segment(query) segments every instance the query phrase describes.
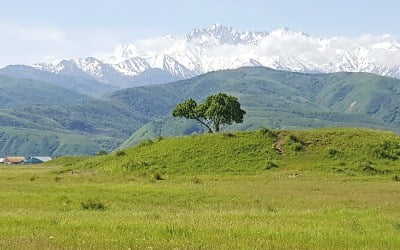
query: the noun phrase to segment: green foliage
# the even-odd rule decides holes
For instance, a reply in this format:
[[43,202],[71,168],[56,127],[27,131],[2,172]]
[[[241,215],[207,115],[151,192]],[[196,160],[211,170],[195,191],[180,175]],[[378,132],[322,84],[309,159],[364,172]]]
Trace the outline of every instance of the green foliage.
[[150,139],[147,139],[145,140],[141,142],[140,141],[139,147],[144,147],[152,145],[154,142],[154,141]]
[[160,173],[154,173],[153,175],[153,179],[156,180],[165,180]]
[[397,160],[400,156],[400,142],[396,141],[392,141],[386,140],[382,142],[375,148],[375,153],[378,157],[386,159],[395,160]]
[[105,210],[106,208],[106,207],[101,201],[97,200],[89,199],[89,200],[82,202],[81,203],[82,209],[87,210]]
[[[173,117],[183,117],[189,119],[195,119],[207,128],[210,133],[219,132],[221,125],[230,125],[234,122],[239,123],[243,123],[243,117],[246,112],[240,108],[240,104],[236,97],[230,96],[224,93],[218,93],[220,94],[212,95],[207,97],[204,103],[198,105],[193,99],[189,99],[177,105],[172,112]],[[214,129],[213,131],[212,126]]]
[[107,151],[105,150],[101,150],[97,152],[96,155],[98,156],[107,155]]
[[302,151],[304,148],[302,144],[297,142],[293,143],[291,145],[292,150],[296,152]]
[[203,184],[204,183],[203,180],[196,176],[196,177],[193,178],[192,181],[193,184]]
[[268,137],[272,138],[276,138],[277,136],[275,132],[267,128],[263,127],[261,128],[260,129],[260,133],[267,136]]
[[300,143],[301,141],[300,140],[296,135],[290,134],[289,136],[289,140],[292,142],[296,143]]
[[329,157],[333,157],[337,156],[340,152],[337,150],[333,148],[329,147],[328,149],[327,147],[327,156]]
[[116,156],[125,156],[126,154],[126,152],[122,150],[117,150],[115,153]]
[[266,169],[268,170],[269,169],[278,168],[279,167],[277,163],[269,161],[267,163]]

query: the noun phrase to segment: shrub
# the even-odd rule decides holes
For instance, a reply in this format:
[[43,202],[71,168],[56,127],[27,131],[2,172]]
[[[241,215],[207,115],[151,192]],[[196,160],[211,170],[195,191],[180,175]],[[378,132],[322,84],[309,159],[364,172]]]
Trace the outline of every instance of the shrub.
[[33,182],[34,181],[38,178],[39,178],[39,177],[35,175],[29,178],[29,180]]
[[400,222],[395,222],[393,225],[393,226],[396,231],[400,231]]
[[105,210],[106,208],[104,204],[100,201],[98,200],[94,200],[90,199],[84,202],[81,202],[81,205],[84,210]]
[[63,179],[59,176],[57,176],[53,179],[57,182],[59,182]]
[[272,138],[276,138],[278,136],[273,131],[267,128],[262,127],[261,129],[260,127],[260,133],[267,136],[268,137]]
[[125,156],[126,154],[126,152],[121,150],[117,150],[116,152],[116,156]]
[[399,158],[400,154],[400,143],[396,141],[385,140],[376,147],[375,146],[374,152],[376,156],[381,158],[393,160],[397,160]]
[[156,173],[154,174],[153,175],[153,179],[156,180],[164,180],[164,179],[160,173]]
[[303,145],[300,143],[295,143],[291,145],[292,150],[296,152],[302,151],[303,149]]
[[202,184],[203,182],[200,178],[196,177],[195,176],[192,180],[192,183],[195,184]]
[[274,162],[268,161],[267,164],[266,169],[268,170],[269,169],[278,168],[279,167],[278,164],[277,164]]
[[328,148],[327,151],[327,156],[329,157],[333,157],[339,154],[339,151],[333,148]]
[[371,166],[369,162],[364,162],[366,163],[361,163],[359,166],[361,169],[363,171],[370,174],[378,174],[383,173],[382,171],[375,168]]
[[162,136],[158,136],[156,139],[157,142],[159,142],[163,140],[165,138]]
[[392,179],[394,180],[392,181],[400,181],[400,176],[396,175],[395,176],[394,175]]
[[96,155],[99,156],[103,155],[107,155],[107,151],[105,150],[101,150],[97,152]]
[[139,145],[139,147],[143,147],[152,145],[154,143],[151,139],[148,139],[141,141]]
[[228,132],[226,132],[222,133],[223,136],[229,138],[235,137],[236,136],[232,133]]
[[289,134],[289,140],[293,142],[300,143],[301,142],[299,138],[295,135],[291,134],[290,136]]
[[150,165],[149,163],[145,162],[137,162],[133,160],[129,160],[121,165],[122,168],[127,171],[132,171],[136,169],[142,168]]

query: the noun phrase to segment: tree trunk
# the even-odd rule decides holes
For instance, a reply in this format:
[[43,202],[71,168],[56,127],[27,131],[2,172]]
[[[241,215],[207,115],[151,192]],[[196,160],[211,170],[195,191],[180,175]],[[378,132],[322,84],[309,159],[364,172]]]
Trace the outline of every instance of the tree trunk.
[[218,132],[219,132],[220,128],[219,123],[215,123],[214,128],[215,126],[215,131]]
[[210,126],[208,125],[200,119],[197,118],[195,119],[207,128],[209,133],[213,133],[213,132]]

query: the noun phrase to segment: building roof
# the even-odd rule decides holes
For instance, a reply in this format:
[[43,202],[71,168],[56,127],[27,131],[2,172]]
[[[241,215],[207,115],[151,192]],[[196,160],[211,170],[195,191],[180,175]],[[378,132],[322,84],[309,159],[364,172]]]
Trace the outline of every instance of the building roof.
[[5,162],[13,163],[17,163],[21,162],[25,160],[25,157],[23,156],[13,156],[11,157],[5,157]]
[[29,157],[33,159],[33,158],[41,161],[44,162],[52,160],[52,157],[48,156],[31,156],[33,157]]

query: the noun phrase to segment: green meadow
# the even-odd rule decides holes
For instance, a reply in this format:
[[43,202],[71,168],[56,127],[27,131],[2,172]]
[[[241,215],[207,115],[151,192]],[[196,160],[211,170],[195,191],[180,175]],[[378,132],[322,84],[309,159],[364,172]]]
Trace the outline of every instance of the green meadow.
[[262,129],[258,131],[196,135],[144,141],[138,146],[95,157],[63,157],[38,166],[0,166],[0,249],[400,249],[400,139],[395,133],[373,130],[339,128],[302,131],[273,131]]

